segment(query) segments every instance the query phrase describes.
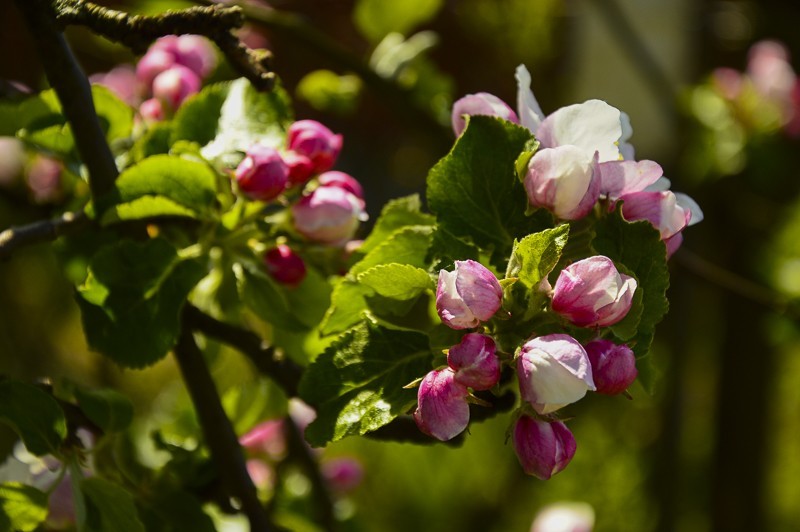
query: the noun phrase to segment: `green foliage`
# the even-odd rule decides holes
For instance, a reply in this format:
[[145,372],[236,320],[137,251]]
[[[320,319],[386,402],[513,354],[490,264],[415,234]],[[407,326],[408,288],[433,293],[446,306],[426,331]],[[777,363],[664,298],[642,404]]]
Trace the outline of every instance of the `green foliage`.
[[0,485],[0,530],[9,531],[31,532],[37,529],[46,519],[48,512],[48,495],[33,487],[16,482],[7,482]]
[[199,260],[182,259],[175,248],[163,239],[158,238],[139,243],[127,239],[101,249],[91,260],[87,281],[79,288],[77,300],[81,310],[84,329],[90,346],[125,367],[140,368],[151,364],[164,357],[176,342],[180,325],[179,313],[190,291],[205,274],[205,269]]
[[237,283],[241,300],[248,307],[260,318],[279,327],[292,331],[302,331],[308,329],[308,326],[295,316],[290,307],[289,301],[282,287],[264,273],[253,268],[249,269],[245,267],[238,266],[234,269],[237,279]]
[[129,220],[142,219],[163,216],[183,216],[192,218],[207,219],[211,217],[214,209],[217,186],[217,177],[214,171],[205,164],[169,155],[155,155],[144,160],[122,172],[116,181],[112,191],[98,199],[95,204],[95,210],[103,225]]
[[421,212],[421,202],[419,196],[417,194],[391,200],[385,204],[372,230],[358,250],[359,255],[368,253],[398,230],[408,226],[414,226],[435,225],[435,219],[432,215]]
[[195,532],[215,532],[215,528],[212,520],[203,510],[199,501],[192,495],[184,491],[164,489],[158,492],[158,497],[154,497],[144,502],[140,502],[140,517],[145,529],[149,532],[174,532],[185,530]]
[[552,226],[552,220],[549,214],[539,211],[532,217],[526,216],[527,196],[516,175],[515,162],[532,137],[530,130],[494,117],[474,116],[468,118],[468,125],[448,155],[436,164],[428,176],[427,198],[431,209],[437,216],[438,223],[453,236],[471,242],[492,253],[492,263],[499,269],[504,268],[515,239]]
[[406,264],[391,263],[370,268],[357,276],[358,281],[372,289],[375,293],[383,297],[401,300],[406,300],[415,298],[424,291],[435,286],[430,276],[425,270]]
[[[660,237],[659,233],[648,221],[626,222],[622,216],[620,204],[614,212],[597,223],[593,246],[597,253],[607,256],[633,274],[638,282],[637,292],[642,296],[636,295],[628,317],[611,329],[622,340],[628,341],[638,358],[643,357],[648,353],[655,331],[655,327],[661,320],[669,308],[666,292],[669,285],[669,272],[666,259],[666,248]],[[648,373],[640,373],[640,379],[648,390],[652,390],[653,383]],[[631,334],[638,316],[636,335]]]
[[175,117],[171,141],[186,140],[195,142],[202,147],[201,153],[207,159],[223,166],[232,167],[238,163],[243,154],[254,142],[277,148],[284,144],[287,126],[294,120],[288,96],[280,86],[269,92],[259,92],[243,77],[232,82],[216,84],[205,88],[182,105]]
[[19,435],[29,452],[39,456],[50,454],[58,455],[61,444],[67,433],[66,420],[63,412],[57,401],[45,391],[31,385],[11,380],[0,381],[0,421],[8,425]]
[[416,332],[392,330],[366,321],[346,333],[313,362],[305,373],[300,385],[300,397],[317,409],[317,419],[308,426],[305,434],[307,441],[316,447],[352,435],[361,435],[379,428],[410,409],[416,400],[416,392],[402,387],[429,371],[432,357],[427,336]]
[[434,17],[444,4],[443,0],[408,0],[401,2],[387,2],[380,0],[359,0],[354,10],[354,21],[360,32],[372,42],[380,41],[383,37],[392,32],[406,34],[417,26],[426,23]]
[[93,477],[80,480],[80,492],[84,500],[86,511],[85,526],[81,528],[81,532],[106,532],[112,530],[116,532],[144,532],[145,530],[140,520],[131,494],[118,485],[98,477]]
[[92,390],[76,387],[74,394],[79,407],[91,421],[105,432],[117,432],[126,429],[132,421],[134,412],[130,400],[123,394],[112,389]]
[[361,79],[354,75],[339,75],[329,70],[316,70],[309,73],[299,81],[297,88],[297,96],[309,102],[312,107],[318,110],[343,114],[348,114],[355,111],[362,86]]

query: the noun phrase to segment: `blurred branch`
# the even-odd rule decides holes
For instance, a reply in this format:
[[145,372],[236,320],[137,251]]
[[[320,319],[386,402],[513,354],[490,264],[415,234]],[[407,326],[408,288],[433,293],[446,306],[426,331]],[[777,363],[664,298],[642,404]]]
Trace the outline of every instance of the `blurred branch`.
[[78,152],[89,173],[89,184],[93,197],[98,197],[112,188],[118,172],[113,155],[109,147],[97,116],[88,79],[78,64],[61,31],[56,20],[56,13],[49,0],[15,0],[16,5],[26,21],[48,80],[55,91],[61,104],[63,113],[70,124]]
[[247,471],[244,455],[233,427],[224,410],[216,387],[202,353],[196,344],[191,331],[185,321],[177,344],[173,352],[193,404],[218,473],[230,495],[238,499],[243,512],[247,517],[252,531],[266,531],[275,529],[264,507],[258,498],[256,489]]
[[695,275],[745,299],[750,300],[758,304],[781,314],[788,314],[795,319],[800,319],[800,315],[795,308],[790,305],[790,300],[778,292],[754,282],[748,279],[714,264],[686,248],[681,248],[674,258],[677,263]]
[[71,233],[89,224],[90,220],[81,212],[68,212],[53,220],[43,220],[19,227],[12,227],[0,232],[0,260],[9,258],[14,251],[22,247],[38,243],[52,241],[63,235]]
[[191,328],[234,347],[248,357],[261,373],[273,379],[284,391],[290,397],[297,397],[297,390],[303,369],[291,360],[277,358],[274,347],[264,346],[260,337],[251,331],[223,322],[204,313],[194,306],[187,304],[184,311],[184,318],[187,324]]
[[637,72],[663,106],[669,115],[675,114],[675,104],[677,97],[677,92],[673,82],[654,55],[649,50],[631,22],[616,0],[591,0],[609,30],[613,38],[617,40],[620,47],[634,66]]
[[318,461],[305,441],[299,428],[291,416],[286,416],[283,421],[284,432],[288,446],[289,457],[295,460],[311,483],[312,501],[318,519],[324,530],[335,530],[336,519],[333,511],[333,500],[327,483],[321,472]]
[[100,35],[129,47],[137,54],[144,53],[152,42],[158,38],[167,35],[196,34],[205,36],[214,41],[236,70],[250,81],[258,90],[267,91],[273,88],[276,75],[270,70],[271,54],[268,50],[250,50],[231,31],[244,23],[243,11],[238,7],[216,5],[192,7],[177,11],[168,11],[157,16],[134,15],[100,6],[81,0],[56,0],[57,21],[62,24],[83,25]]

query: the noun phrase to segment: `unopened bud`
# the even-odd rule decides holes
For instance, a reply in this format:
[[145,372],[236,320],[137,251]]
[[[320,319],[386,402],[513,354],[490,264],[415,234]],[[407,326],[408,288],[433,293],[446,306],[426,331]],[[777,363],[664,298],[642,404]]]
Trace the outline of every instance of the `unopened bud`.
[[296,286],[300,284],[308,273],[303,259],[298,255],[288,246],[283,243],[265,252],[264,260],[267,271],[271,277],[280,283],[290,286]]
[[496,354],[496,348],[494,340],[487,335],[476,333],[468,333],[462,339],[460,343],[450,348],[447,357],[448,365],[455,371],[455,381],[475,390],[486,390],[494,386],[500,378],[500,361]]
[[263,201],[271,201],[281,194],[286,186],[288,178],[288,169],[278,152],[272,148],[259,144],[255,144],[249,148],[244,158],[235,171],[235,178],[240,190],[251,199]]
[[469,407],[467,401],[468,389],[454,380],[455,374],[451,368],[446,368],[442,370],[433,370],[424,377],[418,389],[418,406],[414,414],[414,419],[422,432],[442,441],[450,440],[465,430],[469,421]]
[[585,347],[592,367],[592,373],[597,393],[609,395],[614,395],[624,392],[636,379],[638,372],[635,365],[635,357],[633,352],[626,344],[619,345],[607,340],[600,339],[588,343]]
[[466,125],[464,115],[479,115],[496,116],[515,123],[519,123],[519,119],[513,109],[499,98],[489,93],[483,92],[466,95],[455,102],[453,106],[451,119],[453,130],[456,136],[460,136]]
[[296,152],[309,158],[314,166],[314,173],[319,173],[329,170],[335,162],[342,147],[342,136],[335,134],[322,124],[312,120],[302,120],[293,123],[288,129],[288,149]]
[[455,261],[455,268],[452,273],[442,269],[439,274],[436,298],[437,312],[445,324],[454,329],[464,329],[476,327],[483,321],[489,320],[501,306],[503,291],[495,275],[480,263],[472,260]]
[[521,465],[526,473],[543,480],[547,480],[565,468],[574,456],[576,449],[576,443],[574,437],[565,424],[559,421],[548,422],[539,420],[524,415],[517,420],[514,427],[512,440],[515,451]]

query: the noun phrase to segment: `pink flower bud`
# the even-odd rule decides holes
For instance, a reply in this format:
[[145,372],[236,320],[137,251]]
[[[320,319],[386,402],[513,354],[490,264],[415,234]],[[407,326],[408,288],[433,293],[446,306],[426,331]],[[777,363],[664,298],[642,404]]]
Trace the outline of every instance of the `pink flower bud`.
[[290,286],[296,286],[300,284],[305,277],[307,272],[305,264],[302,258],[298,255],[288,246],[283,243],[265,252],[264,259],[267,271],[275,280],[282,284]]
[[33,159],[27,171],[27,183],[30,190],[36,203],[49,203],[58,201],[62,195],[61,180],[63,168],[62,163],[56,159],[42,155],[36,155]]
[[320,185],[325,186],[332,186],[341,188],[348,191],[360,199],[364,199],[364,193],[361,184],[354,178],[348,174],[338,171],[329,171],[320,175],[318,178]]
[[174,65],[167,70],[157,75],[152,84],[153,93],[154,97],[163,101],[172,111],[176,110],[187,97],[198,92],[201,86],[200,78],[190,69],[181,65]]
[[481,321],[488,321],[497,311],[501,306],[503,291],[497,279],[492,272],[476,261],[467,260],[465,261],[456,261],[454,272],[440,269],[436,297],[436,305],[439,316],[446,325],[454,329],[465,329],[477,327]]
[[209,40],[199,35],[182,35],[177,37],[174,44],[173,53],[175,54],[177,63],[187,67],[202,79],[206,78],[213,70],[216,66],[217,61],[217,57],[213,46]]
[[293,123],[288,129],[288,149],[296,152],[307,157],[312,161],[314,168],[314,173],[319,173],[329,170],[335,162],[342,147],[342,136],[333,133],[326,127],[318,122],[311,120],[302,120]]
[[[690,222],[692,218],[691,210],[679,204],[678,197],[672,191],[648,191],[636,192],[624,195],[620,198],[623,202],[622,215],[627,221],[647,220],[660,232],[662,240],[666,242],[671,238],[681,232]],[[676,250],[678,246],[673,246],[669,255]]]
[[453,106],[451,119],[453,130],[456,136],[460,136],[466,126],[465,115],[482,115],[495,116],[519,124],[519,119],[514,110],[499,98],[489,93],[483,92],[466,95],[455,102]]
[[262,201],[271,201],[281,194],[285,188],[288,180],[288,169],[278,152],[274,149],[260,144],[255,144],[248,149],[246,156],[238,166],[235,172],[235,178],[240,190],[251,199]]
[[446,368],[442,370],[435,370],[428,373],[420,384],[418,391],[418,406],[414,414],[414,418],[421,431],[441,441],[447,441],[459,434],[467,427],[469,419],[469,407],[466,401],[468,394],[467,388],[454,380],[455,374],[451,368]]
[[500,361],[496,354],[496,348],[494,340],[486,335],[475,333],[468,333],[462,339],[460,343],[450,348],[447,359],[450,367],[455,373],[456,382],[476,390],[486,390],[494,386],[500,378]]
[[314,166],[309,158],[294,151],[288,151],[282,156],[285,163],[287,164],[289,173],[288,175],[290,186],[299,185],[307,182],[314,175]]
[[156,98],[151,98],[144,101],[139,107],[139,112],[143,120],[147,123],[159,122],[164,120],[166,116],[162,102]]
[[270,465],[261,459],[251,458],[246,461],[246,465],[247,471],[254,485],[259,489],[265,489],[273,487],[275,479],[275,475]]
[[366,214],[363,209],[363,201],[348,191],[338,187],[320,186],[294,204],[291,209],[295,227],[299,233],[313,241],[332,246],[342,246],[351,239],[358,228],[360,222],[366,220]]
[[609,395],[615,395],[623,392],[631,385],[636,378],[638,373],[635,364],[635,357],[633,352],[626,344],[619,345],[607,340],[600,339],[588,343],[585,348],[591,364],[594,382],[598,393]]
[[284,427],[282,419],[273,419],[261,423],[257,425],[247,433],[239,438],[239,442],[249,455],[256,456],[267,456],[273,459],[279,459],[285,455],[286,449],[286,444],[284,436]]
[[320,464],[320,469],[330,488],[336,492],[343,493],[351,491],[361,483],[363,476],[363,468],[357,460],[350,458],[334,458],[326,461]]
[[576,443],[574,437],[565,424],[559,421],[547,422],[538,420],[528,416],[522,416],[517,421],[514,427],[512,439],[515,452],[525,473],[546,481],[567,466],[576,452]]
[[102,85],[106,87],[110,90],[118,97],[129,105],[134,106],[138,103],[140,90],[138,79],[135,69],[131,65],[125,64],[116,67],[105,73],[98,73],[94,74],[89,78],[92,83]]
[[176,64],[176,60],[174,54],[168,51],[158,49],[154,45],[139,61],[136,66],[136,75],[141,85],[149,90],[151,87],[155,78],[162,73],[166,71]]
[[638,286],[635,279],[627,275],[619,273],[611,260],[603,256],[594,256],[574,263],[566,267],[559,275],[554,288],[552,303],[552,310],[565,317],[575,325],[583,327],[603,327],[615,324],[625,317],[631,306],[634,292]]
[[517,359],[517,369],[521,395],[522,399],[530,403],[539,414],[548,414],[583,398],[588,390],[595,390],[590,363],[586,351],[576,339],[564,334],[552,334],[532,339],[523,345]]
[[565,145],[552,148],[539,149],[530,160],[524,183],[530,204],[534,207],[547,209],[563,220],[575,220],[585,217],[591,210],[599,197],[600,187],[600,177],[597,154],[591,155],[587,151],[572,145]]

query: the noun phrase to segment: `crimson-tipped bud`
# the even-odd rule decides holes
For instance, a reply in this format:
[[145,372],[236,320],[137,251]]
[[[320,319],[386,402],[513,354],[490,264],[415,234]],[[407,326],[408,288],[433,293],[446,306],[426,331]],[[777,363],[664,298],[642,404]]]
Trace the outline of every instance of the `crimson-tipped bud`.
[[494,340],[489,336],[477,333],[468,333],[462,339],[460,343],[450,348],[447,356],[448,364],[454,371],[456,382],[476,390],[486,390],[494,386],[500,378],[500,361],[496,354],[496,348]]
[[468,391],[466,387],[455,381],[455,374],[451,368],[446,368],[442,370],[433,370],[424,377],[418,389],[418,406],[413,416],[417,425],[422,432],[442,441],[450,440],[465,430],[469,420],[469,407],[467,401]]
[[162,101],[156,98],[151,98],[141,103],[139,107],[139,112],[145,123],[151,123],[163,121],[166,116]]
[[167,70],[157,75],[152,84],[153,96],[159,99],[173,111],[177,109],[183,102],[187,98],[191,95],[196,93],[200,90],[201,84],[200,78],[190,69],[181,65],[174,65]]
[[608,340],[599,339],[588,343],[585,348],[591,364],[594,382],[598,393],[609,395],[614,395],[624,392],[636,379],[638,372],[635,365],[635,357],[633,351],[625,344],[618,345]]
[[343,493],[351,491],[361,483],[363,476],[363,468],[360,462],[352,458],[341,457],[327,460],[320,464],[320,469],[330,488],[336,492]]
[[308,273],[303,259],[298,255],[288,246],[284,244],[281,244],[268,250],[264,255],[264,261],[267,271],[271,277],[282,284],[290,286],[296,286],[300,284]]
[[456,261],[454,272],[440,269],[436,297],[436,305],[438,314],[446,325],[454,329],[464,329],[476,327],[483,321],[489,320],[501,306],[503,291],[495,275],[480,263],[472,260]]
[[456,136],[460,136],[466,125],[464,115],[481,115],[496,116],[515,123],[519,123],[519,119],[513,109],[499,98],[489,93],[483,92],[466,95],[455,102],[453,106],[451,119],[453,130]]
[[332,246],[342,246],[352,238],[359,226],[360,222],[366,220],[367,216],[364,210],[364,201],[342,188],[327,186],[320,186],[294,204],[291,209],[294,225],[298,232],[310,240]]
[[320,175],[318,178],[320,185],[325,186],[332,186],[341,188],[348,191],[360,199],[364,199],[364,193],[361,184],[353,177],[346,173],[339,171],[329,171]]
[[246,156],[238,166],[235,172],[235,178],[240,190],[251,199],[263,201],[269,201],[274,199],[282,193],[286,186],[288,179],[288,170],[280,155],[275,149],[259,144],[255,144],[248,149]]
[[547,480],[567,466],[575,454],[576,444],[574,437],[565,424],[559,421],[548,422],[538,420],[528,416],[522,416],[517,421],[514,427],[512,439],[515,451],[521,465],[526,473],[543,480]]
[[583,398],[588,390],[594,390],[595,386],[593,381],[590,362],[583,346],[576,339],[564,334],[552,334],[532,339],[524,344],[517,359],[517,369],[521,395],[522,399],[530,403],[539,414],[548,414]]
[[302,120],[293,123],[288,130],[288,149],[309,158],[314,166],[314,173],[319,173],[329,170],[334,164],[342,147],[342,136],[334,133],[317,121],[311,120]]
[[299,185],[307,182],[314,175],[314,166],[311,160],[305,156],[293,151],[289,151],[284,153],[282,157],[288,168],[288,175],[290,186]]
[[632,305],[633,295],[637,287],[637,281],[629,276],[619,273],[611,259],[603,256],[594,256],[574,263],[566,267],[559,275],[554,288],[552,303],[553,310],[565,317],[575,325],[583,327],[603,327],[615,324],[624,318]]
[[136,66],[136,75],[141,85],[149,90],[155,78],[176,64],[175,55],[167,51],[153,47],[140,59]]

